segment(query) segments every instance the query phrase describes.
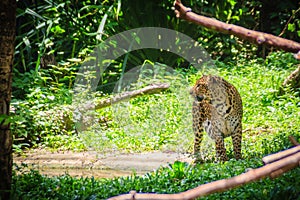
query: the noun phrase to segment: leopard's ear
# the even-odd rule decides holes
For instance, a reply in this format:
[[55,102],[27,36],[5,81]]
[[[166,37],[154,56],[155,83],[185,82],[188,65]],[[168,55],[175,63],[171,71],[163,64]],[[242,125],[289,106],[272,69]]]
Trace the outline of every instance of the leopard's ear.
[[199,80],[201,79],[202,80],[207,78],[207,75],[202,74],[202,75]]
[[202,82],[206,82],[209,81],[210,75],[206,75],[204,73],[200,79],[204,81]]
[[213,76],[210,76],[209,79],[210,82],[214,84],[218,82],[217,77]]

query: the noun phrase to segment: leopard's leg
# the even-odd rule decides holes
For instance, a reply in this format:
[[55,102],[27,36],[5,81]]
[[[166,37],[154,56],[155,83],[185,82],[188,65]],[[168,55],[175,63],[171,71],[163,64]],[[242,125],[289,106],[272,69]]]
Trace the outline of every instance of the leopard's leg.
[[234,151],[235,157],[237,160],[242,158],[241,152],[241,148],[242,134],[242,128],[240,125],[236,130],[234,134],[232,136],[232,140]]
[[221,136],[216,136],[215,141],[216,151],[216,155],[217,159],[221,160],[222,161],[227,161],[228,159],[226,152],[226,149],[224,143],[224,138]]
[[196,161],[194,162],[202,162],[202,160],[200,154],[201,144],[203,137],[203,130],[204,132],[202,125],[200,123],[196,123],[194,122],[193,126],[195,138],[194,139],[194,154],[196,157]]
[[199,154],[200,152],[201,143],[203,138],[203,129],[204,128],[200,127],[195,131],[194,130],[195,135],[194,144],[194,152],[195,154]]
[[195,138],[194,139],[194,154],[196,158],[196,161],[194,162],[202,162],[201,158],[200,157],[200,150],[201,144],[203,137],[203,133],[204,129],[203,127],[201,115],[199,111],[199,107],[195,105],[193,107],[193,130]]

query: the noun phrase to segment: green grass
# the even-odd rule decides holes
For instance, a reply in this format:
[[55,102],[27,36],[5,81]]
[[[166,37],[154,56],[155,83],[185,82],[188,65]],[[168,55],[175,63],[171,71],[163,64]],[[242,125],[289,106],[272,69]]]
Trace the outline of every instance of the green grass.
[[[113,105],[113,107],[103,109],[97,113],[101,116],[105,116],[111,120],[109,128],[99,125],[92,127],[91,131],[87,131],[82,134],[87,146],[94,148],[100,151],[104,151],[108,150],[112,147],[116,150],[122,151],[135,152],[159,150],[171,150],[181,152],[192,152],[193,140],[191,109],[192,101],[188,93],[188,87],[193,85],[196,79],[200,77],[202,72],[194,73],[196,71],[191,70],[179,73],[180,78],[175,87],[164,93],[139,97],[124,103]],[[261,157],[267,154],[281,150],[286,148],[290,145],[287,136],[292,135],[299,139],[300,121],[299,115],[300,111],[300,103],[299,93],[294,92],[290,92],[283,96],[278,96],[278,91],[283,81],[295,67],[292,58],[287,54],[279,54],[272,55],[265,61],[255,59],[251,60],[242,59],[237,63],[226,63],[216,62],[216,67],[219,75],[223,77],[237,87],[242,97],[244,109],[243,124],[243,153],[245,158]],[[211,149],[213,145],[211,140],[206,137],[208,145],[202,148],[206,157],[212,157],[214,153]],[[229,154],[233,153],[230,138],[226,138],[228,145]],[[282,57],[287,61],[285,63],[278,57]]]
[[[295,67],[295,62],[289,54],[276,53],[271,55],[266,61],[256,59],[250,60],[240,59],[238,63],[226,63],[216,62],[218,73],[237,87],[242,97],[244,108],[243,126],[244,130],[242,148],[244,160],[235,161],[234,159],[224,163],[216,163],[208,162],[204,164],[195,166],[184,163],[176,162],[168,167],[140,176],[134,175],[126,177],[112,179],[74,178],[68,175],[52,178],[40,175],[37,171],[23,172],[19,175],[14,174],[13,187],[13,199],[105,199],[109,197],[134,190],[141,192],[174,193],[186,190],[211,181],[227,178],[243,173],[248,168],[256,168],[262,166],[261,158],[266,155],[289,148],[291,145],[288,139],[288,135],[294,135],[299,142],[300,138],[300,99],[299,91],[289,91],[283,96],[278,96],[278,91],[282,82]],[[135,98],[129,102],[100,110],[97,115],[108,119],[107,123],[102,123],[81,135],[86,142],[85,146],[96,148],[99,152],[111,149],[120,151],[137,152],[159,150],[172,150],[180,152],[192,152],[193,136],[191,125],[190,107],[185,103],[190,101],[188,95],[182,87],[182,93],[171,89],[165,93]],[[211,195],[206,199],[299,199],[300,184],[299,180],[300,168],[297,168],[274,180],[268,178],[225,192]],[[195,73],[195,70],[180,71],[179,73],[190,86],[200,77],[201,72]],[[214,156],[212,141],[206,137],[207,143],[202,149],[207,161],[211,161]],[[229,157],[233,159],[232,141],[228,138],[226,142]],[[54,141],[60,143],[52,137],[48,142]],[[21,171],[27,168],[22,168],[14,171]]]

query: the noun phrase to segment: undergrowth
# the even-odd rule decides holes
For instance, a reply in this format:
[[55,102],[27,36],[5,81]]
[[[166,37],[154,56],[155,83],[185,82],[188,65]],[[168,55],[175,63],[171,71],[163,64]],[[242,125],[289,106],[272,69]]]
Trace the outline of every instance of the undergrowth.
[[[182,192],[206,183],[238,175],[250,168],[256,168],[262,165],[261,160],[256,159],[236,161],[234,159],[224,163],[208,163],[194,166],[183,162],[176,162],[166,167],[163,167],[153,172],[150,172],[142,176],[132,175],[127,177],[123,177],[111,179],[79,178],[74,178],[67,174],[59,177],[48,177],[40,174],[36,171],[32,170],[30,171],[24,166],[18,169],[23,175],[14,175],[13,182],[12,199],[99,199],[104,199],[121,194],[127,193],[132,190],[145,193],[164,193],[169,194]],[[200,199],[291,199],[299,199],[300,191],[300,183],[298,180],[300,169],[298,168],[286,173],[280,177],[273,180],[268,178],[264,179],[224,192],[210,195]]]
[[[244,160],[235,161],[234,159],[224,163],[212,163],[214,154],[212,141],[206,137],[206,145],[201,148],[208,163],[193,166],[185,163],[177,162],[168,166],[142,176],[135,175],[112,179],[74,178],[68,175],[57,177],[50,177],[44,176],[35,171],[21,171],[27,168],[17,168],[13,177],[12,199],[103,199],[133,190],[140,192],[174,193],[183,191],[211,181],[227,178],[243,173],[248,168],[256,168],[262,166],[261,160],[263,156],[289,148],[291,145],[288,139],[288,135],[293,135],[299,142],[300,138],[300,98],[299,91],[287,89],[285,95],[278,96],[279,88],[284,79],[294,70],[296,64],[290,54],[275,53],[268,57],[265,61],[257,59],[249,60],[241,59],[235,63],[224,63],[216,61],[218,73],[238,88],[243,100],[244,111],[242,152]],[[19,122],[18,133],[35,131],[44,134],[35,145],[58,149],[65,145],[69,145],[67,149],[78,148],[83,149],[101,146],[97,150],[101,152],[111,149],[119,151],[135,152],[159,150],[161,151],[168,150],[184,152],[192,152],[193,136],[188,106],[182,107],[182,101],[171,89],[161,94],[138,97],[127,102],[126,106],[127,112],[123,122],[115,120],[116,107],[109,107],[96,112],[98,116],[105,119],[105,123],[101,123],[97,127],[98,132],[88,131],[79,140],[77,134],[66,127],[66,132],[59,132],[61,127],[60,120],[55,120],[56,114],[45,115],[48,111],[47,102],[53,99],[48,92],[46,96],[38,98],[38,103],[45,101],[42,107],[38,108],[34,101],[27,102],[15,100],[19,112],[29,113],[31,120],[29,124],[26,120]],[[300,183],[298,179],[300,172],[297,168],[274,180],[268,178],[225,192],[211,195],[206,198],[208,199],[299,199]],[[194,70],[180,70],[179,74],[192,86],[196,79],[200,77],[202,73]],[[230,138],[226,138],[226,147],[230,158],[234,157]],[[50,110],[65,109],[63,105],[57,106],[53,103]],[[128,129],[123,126],[127,121],[130,125]],[[150,112],[154,109],[161,112]],[[40,126],[41,122],[46,124]],[[34,127],[40,128],[36,131]],[[61,114],[56,117],[63,117]],[[34,113],[30,114],[33,109]]]

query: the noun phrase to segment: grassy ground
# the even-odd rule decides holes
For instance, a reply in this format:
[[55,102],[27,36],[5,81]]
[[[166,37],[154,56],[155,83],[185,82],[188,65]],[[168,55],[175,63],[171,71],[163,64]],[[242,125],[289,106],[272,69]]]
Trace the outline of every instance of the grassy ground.
[[[158,150],[169,150],[181,152],[192,152],[193,139],[191,109],[192,100],[189,96],[188,91],[189,87],[201,76],[202,72],[189,71],[181,72],[174,76],[178,76],[176,87],[172,88],[167,92],[160,94],[139,97],[127,102],[104,109],[100,111],[100,115],[110,119],[111,123],[106,127],[101,126],[93,127],[91,131],[84,132],[82,135],[88,145],[100,150],[111,149],[112,147],[116,150],[134,152]],[[295,67],[287,61],[292,59],[287,54],[281,55],[275,54],[266,61],[254,60],[242,60],[238,63],[226,64],[220,62],[216,62],[216,67],[218,74],[226,79],[238,88],[243,100],[244,111],[243,122],[243,153],[245,158],[261,157],[267,154],[286,148],[290,145],[287,139],[287,135],[294,135],[299,138],[300,117],[300,104],[299,93],[288,92],[285,96],[278,96],[278,91],[282,82]],[[215,153],[211,151],[213,144],[209,138],[205,138],[208,145],[203,147],[203,152],[208,158]],[[227,141],[229,153],[232,154],[231,140],[228,137]],[[286,62],[279,60],[279,56],[285,56]]]
[[[244,160],[237,161],[233,159],[224,163],[211,163],[214,156],[212,141],[208,137],[202,149],[208,163],[193,166],[177,162],[169,166],[143,176],[134,176],[109,180],[103,179],[99,180],[82,178],[78,180],[67,175],[62,177],[50,178],[42,176],[37,172],[25,172],[21,175],[14,175],[13,191],[15,199],[104,199],[110,196],[128,192],[133,189],[142,192],[173,193],[186,190],[211,181],[234,176],[244,172],[248,168],[256,168],[262,165],[261,158],[265,155],[289,148],[288,135],[294,135],[299,142],[300,138],[300,99],[299,91],[287,91],[286,95],[279,96],[278,91],[282,82],[295,67],[295,63],[289,54],[272,54],[266,61],[241,59],[237,62],[224,64],[220,62],[216,62],[218,73],[237,87],[242,97],[244,108],[243,127],[244,131],[242,148]],[[136,98],[126,103],[101,110],[97,113],[108,120],[105,125],[99,125],[81,135],[87,147],[93,147],[100,151],[112,149],[120,151],[135,152],[158,150],[170,150],[182,152],[192,152],[193,136],[191,125],[190,104],[191,100],[188,96],[187,87],[179,87],[186,82],[190,87],[202,73],[194,70],[181,71],[177,73],[181,78],[176,88],[171,89],[167,92],[160,94]],[[298,168],[274,180],[266,179],[226,192],[209,196],[208,199],[299,199],[300,185],[298,180],[300,172]],[[227,138],[226,143],[229,157],[233,158],[231,140]],[[75,139],[74,143],[82,141]],[[18,170],[26,170],[22,168]]]

